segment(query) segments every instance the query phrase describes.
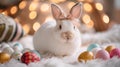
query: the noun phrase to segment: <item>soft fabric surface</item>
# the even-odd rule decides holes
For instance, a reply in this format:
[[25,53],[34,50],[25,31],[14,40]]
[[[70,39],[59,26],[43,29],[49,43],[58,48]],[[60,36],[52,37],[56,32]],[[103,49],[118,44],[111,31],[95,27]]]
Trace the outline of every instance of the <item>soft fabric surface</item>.
[[[36,63],[31,63],[28,65],[25,64],[20,62],[21,61],[19,61],[12,59],[7,63],[3,64],[0,64],[0,67],[120,67],[120,59],[116,57],[113,58],[105,61],[106,60],[96,59],[92,60],[85,63],[83,62],[79,62],[75,60],[77,60],[77,56],[70,56],[72,57],[57,58],[58,57],[46,58],[42,58],[40,62]],[[84,51],[85,51],[88,45],[88,44],[93,43],[98,43],[102,46],[101,47],[105,48],[108,45],[113,45],[119,48],[120,48],[120,25],[114,25],[112,28],[105,32],[100,33],[88,34],[83,34],[82,41],[83,39],[83,46],[82,44],[80,52],[79,54]],[[26,37],[22,38],[19,42],[23,44],[24,48],[27,48],[34,49],[32,40],[32,36],[24,36]]]

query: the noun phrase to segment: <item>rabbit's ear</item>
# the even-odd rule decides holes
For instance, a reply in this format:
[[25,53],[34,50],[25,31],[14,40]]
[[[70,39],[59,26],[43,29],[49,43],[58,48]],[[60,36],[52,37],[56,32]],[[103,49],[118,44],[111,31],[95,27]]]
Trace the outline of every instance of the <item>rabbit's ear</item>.
[[51,4],[51,10],[54,18],[57,19],[65,18],[65,17],[62,10],[56,5],[55,4]]
[[80,18],[80,17],[82,10],[82,3],[78,3],[80,2],[77,3],[71,8],[70,13],[71,18]]

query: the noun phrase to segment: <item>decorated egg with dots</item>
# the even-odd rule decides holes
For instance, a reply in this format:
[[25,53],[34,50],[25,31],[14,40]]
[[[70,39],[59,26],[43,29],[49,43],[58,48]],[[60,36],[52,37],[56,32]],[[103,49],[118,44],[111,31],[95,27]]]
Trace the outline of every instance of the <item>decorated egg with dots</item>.
[[114,46],[110,45],[106,47],[105,50],[109,53],[116,47]]
[[22,37],[24,34],[24,32],[20,24],[15,22],[11,17],[6,16],[2,14],[0,14],[0,42],[4,42],[15,41]]
[[95,58],[99,59],[108,60],[110,57],[109,53],[105,50],[103,49],[101,50],[100,50],[96,53]]
[[35,53],[31,52],[26,52],[22,55],[21,59],[21,63],[22,62],[26,64],[28,64],[32,62],[36,62],[40,61],[40,57],[38,57]]
[[82,61],[80,60],[87,62],[85,61],[92,60],[94,58],[93,53],[88,51],[84,51],[86,52],[83,52],[79,55],[78,60],[80,62]]
[[94,48],[100,47],[99,44],[90,44],[87,49],[87,51],[90,51]]
[[119,57],[120,59],[120,49],[118,48],[113,48],[115,49],[111,50],[110,54],[110,58],[114,57],[115,56]]
[[0,63],[5,63],[9,61],[10,59],[10,55],[6,53],[2,52],[0,54]]
[[23,49],[22,43],[21,45],[19,42],[17,42],[13,45],[13,49],[16,51],[21,52]]

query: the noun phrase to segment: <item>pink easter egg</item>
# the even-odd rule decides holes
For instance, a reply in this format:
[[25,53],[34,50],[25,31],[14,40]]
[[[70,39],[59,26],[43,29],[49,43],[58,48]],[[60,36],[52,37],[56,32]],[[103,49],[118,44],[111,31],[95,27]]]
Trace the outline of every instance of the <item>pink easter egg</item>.
[[120,59],[120,49],[118,48],[113,49],[110,53],[110,58],[115,57],[113,56],[118,56]]
[[105,50],[99,50],[96,54],[95,58],[106,60],[110,58],[110,57],[109,53]]

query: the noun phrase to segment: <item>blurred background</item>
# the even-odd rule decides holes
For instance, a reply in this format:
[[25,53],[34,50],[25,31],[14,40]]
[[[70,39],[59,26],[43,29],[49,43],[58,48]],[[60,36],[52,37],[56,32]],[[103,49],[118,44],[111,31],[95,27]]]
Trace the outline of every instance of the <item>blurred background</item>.
[[120,0],[0,0],[0,13],[4,14],[5,15],[11,16],[16,22],[20,23],[25,31],[25,34],[33,35],[35,31],[37,31],[44,22],[51,20],[53,20],[53,18],[51,14],[50,5],[51,3],[55,3],[61,6],[62,9],[67,13],[76,2],[82,2],[83,4],[83,10],[81,18],[80,17],[81,23],[81,28],[80,28],[83,33],[88,32],[94,31],[95,32],[100,32],[105,31],[114,24],[119,23],[120,23],[120,4]]

